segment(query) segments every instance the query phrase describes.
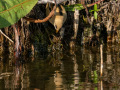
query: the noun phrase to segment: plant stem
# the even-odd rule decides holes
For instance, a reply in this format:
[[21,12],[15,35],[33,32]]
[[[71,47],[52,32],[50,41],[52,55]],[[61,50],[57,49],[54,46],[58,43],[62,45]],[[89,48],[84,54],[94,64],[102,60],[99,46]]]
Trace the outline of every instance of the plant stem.
[[8,37],[8,36],[3,33],[1,29],[0,28],[0,33],[12,43],[14,43],[14,41]]

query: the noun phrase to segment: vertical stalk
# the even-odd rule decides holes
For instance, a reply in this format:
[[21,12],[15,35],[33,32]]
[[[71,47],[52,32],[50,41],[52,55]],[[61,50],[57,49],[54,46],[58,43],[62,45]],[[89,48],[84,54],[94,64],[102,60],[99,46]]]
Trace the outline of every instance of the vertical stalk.
[[[75,9],[74,16],[74,29],[73,27],[74,33],[74,37],[73,35],[72,39],[76,39],[78,29],[79,21],[79,10]],[[76,0],[71,0],[71,4],[75,4]]]
[[2,55],[3,51],[3,42],[4,38],[3,40],[3,36],[4,35],[0,34],[0,57]]
[[[100,66],[100,77],[102,77],[103,73],[103,45],[101,43],[100,48],[100,55],[101,59]],[[101,78],[100,81],[100,90],[103,90],[103,82]]]
[[[73,26],[74,34],[72,38],[71,36],[72,41],[70,42],[70,48],[73,49],[74,49],[75,45],[75,41],[74,43],[73,40],[75,40],[77,36],[78,29],[79,21],[79,10],[75,9],[74,16],[74,28]],[[76,3],[76,0],[71,0],[71,2],[70,2],[72,5]]]
[[102,78],[103,72],[103,45],[101,43],[100,48],[100,55],[101,59],[100,66],[100,75]]
[[103,81],[101,79],[100,84],[100,90],[103,90]]
[[25,42],[25,38],[24,25],[24,21],[22,17],[21,20],[21,36],[20,40],[22,47],[25,43],[23,42]]
[[74,16],[74,37],[72,38],[76,39],[78,30],[79,20],[79,10],[75,9]]
[[19,33],[18,28],[16,24],[15,25],[14,23],[13,28],[15,32],[15,57],[18,58],[19,56],[19,44],[20,46],[19,41]]
[[3,33],[1,29],[0,28],[0,33],[12,43],[14,43],[8,36]]

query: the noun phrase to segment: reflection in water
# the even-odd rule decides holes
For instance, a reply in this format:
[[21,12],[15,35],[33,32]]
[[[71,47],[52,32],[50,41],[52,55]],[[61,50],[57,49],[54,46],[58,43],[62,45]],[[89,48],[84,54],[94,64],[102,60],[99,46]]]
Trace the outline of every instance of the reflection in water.
[[54,79],[55,87],[56,85],[56,90],[61,90],[63,87],[62,88],[63,84],[63,80],[62,75],[59,71],[55,71]]
[[109,46],[101,45],[103,46],[91,48],[93,47],[90,47],[86,48],[82,47],[78,47],[75,49],[69,51],[59,52],[55,52],[49,53],[48,57],[45,60],[39,57],[29,58],[18,60],[15,61],[13,57],[8,55],[0,55],[0,90],[10,89],[15,90],[115,90],[120,90],[120,47],[116,45]]
[[74,89],[72,90],[75,90],[79,88],[79,74],[77,61],[76,56],[74,48],[73,50],[70,50],[70,54],[72,55],[71,58],[73,61],[73,68],[74,72],[73,77],[73,81],[74,83],[70,86]]
[[15,66],[13,64],[12,66],[10,62],[5,62],[5,63],[1,61],[0,64],[0,66],[3,66],[0,71],[1,71],[0,74],[0,81],[1,85],[0,83],[1,87],[0,85],[0,90],[9,89],[14,89],[12,90],[17,89],[29,88],[29,78],[27,74],[28,73],[26,69],[25,67],[24,69],[24,65],[21,65],[18,61],[14,62],[16,63]]

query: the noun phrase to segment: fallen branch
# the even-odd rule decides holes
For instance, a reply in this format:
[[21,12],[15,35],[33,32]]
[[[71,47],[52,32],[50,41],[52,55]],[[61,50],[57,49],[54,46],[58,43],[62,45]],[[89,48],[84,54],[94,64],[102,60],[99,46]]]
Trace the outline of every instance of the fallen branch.
[[8,36],[3,33],[1,29],[0,28],[0,33],[5,37],[12,43],[13,43],[15,42],[8,37]]

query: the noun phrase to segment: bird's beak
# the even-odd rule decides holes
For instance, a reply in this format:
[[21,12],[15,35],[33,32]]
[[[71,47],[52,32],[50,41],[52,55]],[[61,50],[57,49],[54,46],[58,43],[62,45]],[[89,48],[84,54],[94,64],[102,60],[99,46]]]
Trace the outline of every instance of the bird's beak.
[[56,30],[56,33],[60,32],[58,31],[60,30]]

